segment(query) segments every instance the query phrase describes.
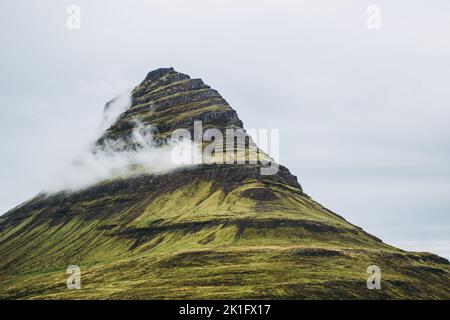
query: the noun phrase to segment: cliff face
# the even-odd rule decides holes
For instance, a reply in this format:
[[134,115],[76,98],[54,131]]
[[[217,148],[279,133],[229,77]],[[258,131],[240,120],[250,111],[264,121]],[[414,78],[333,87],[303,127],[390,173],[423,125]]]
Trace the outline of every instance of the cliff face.
[[[7,298],[323,298],[450,298],[450,267],[448,261],[433,254],[405,252],[390,246],[317,203],[304,193],[295,177],[282,165],[275,175],[261,175],[261,162],[237,164],[203,164],[156,175],[149,174],[131,175],[127,178],[107,180],[80,191],[38,196],[0,217],[0,298]],[[204,128],[230,129],[243,128],[242,121],[218,92],[196,79],[168,68],[153,71],[132,91],[132,104],[96,143],[100,146],[107,141],[122,141],[127,145],[136,122],[155,128],[155,138],[163,145],[174,130],[184,128],[193,133],[195,120],[201,120]],[[68,265],[79,265],[82,273],[82,290],[66,289],[66,269]],[[382,290],[369,290],[366,285],[367,267],[378,265],[382,273]],[[256,148],[262,158],[269,157]]]
[[161,137],[168,137],[175,129],[186,128],[192,132],[195,120],[202,121],[203,127],[223,129],[228,128],[243,128],[242,122],[238,117],[236,111],[232,109],[216,90],[212,89],[200,79],[192,79],[187,75],[177,72],[172,68],[165,68],[150,72],[141,84],[132,91],[132,105],[112,127],[108,129],[100,141],[107,139],[125,138],[133,129],[137,120],[144,124],[154,126]]

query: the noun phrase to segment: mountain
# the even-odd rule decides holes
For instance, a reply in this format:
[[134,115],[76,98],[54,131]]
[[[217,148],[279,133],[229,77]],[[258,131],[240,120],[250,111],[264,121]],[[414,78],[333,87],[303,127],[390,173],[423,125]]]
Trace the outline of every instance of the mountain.
[[[205,163],[183,166],[152,174],[131,165],[129,175],[114,176],[82,189],[51,194],[41,194],[0,216],[0,299],[127,299],[238,298],[318,299],[450,299],[450,263],[435,254],[406,252],[386,244],[319,204],[305,193],[294,175],[281,164],[275,174],[262,174],[261,169],[274,160],[257,147],[248,135],[245,142],[234,146],[234,139],[225,139],[226,144],[233,142],[233,156],[241,160],[256,154],[261,161],[241,163]],[[153,70],[131,93],[131,105],[95,143],[94,153],[112,146],[113,152],[129,151],[138,153],[141,146],[133,137],[137,124],[152,128],[152,142],[156,151],[169,144],[169,138],[179,128],[195,135],[195,121],[202,121],[203,130],[215,128],[221,131],[244,128],[242,121],[222,96],[199,79],[194,79],[171,68]],[[71,264],[81,268],[81,290],[68,290],[66,269]],[[368,267],[375,265],[381,269],[381,289],[367,289]],[[106,104],[106,112],[114,100]]]

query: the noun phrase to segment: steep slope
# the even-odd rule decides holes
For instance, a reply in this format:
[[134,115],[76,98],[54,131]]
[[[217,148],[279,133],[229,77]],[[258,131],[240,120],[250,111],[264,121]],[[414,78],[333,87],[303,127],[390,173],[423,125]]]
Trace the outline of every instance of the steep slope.
[[[161,174],[134,174],[127,177],[107,180],[80,191],[38,196],[0,217],[0,298],[121,298],[299,298],[303,299],[400,298],[450,298],[450,264],[444,259],[430,253],[410,253],[389,246],[320,205],[303,192],[295,176],[283,167],[274,175],[261,175],[261,162],[241,164],[204,164],[186,167]],[[153,71],[132,91],[132,105],[96,143],[99,147],[110,141],[121,141],[123,146],[133,149],[131,136],[136,122],[153,126],[155,138],[162,146],[175,129],[185,128],[193,132],[194,121],[201,120],[204,128],[217,128],[222,131],[243,126],[236,113],[219,94],[201,81],[167,68]],[[82,290],[66,289],[66,269],[68,265],[79,265],[82,273]],[[382,273],[382,290],[370,290],[366,288],[367,268],[370,264],[380,266]],[[237,146],[237,157],[246,155],[244,146]],[[256,147],[255,152],[265,159],[271,159]]]

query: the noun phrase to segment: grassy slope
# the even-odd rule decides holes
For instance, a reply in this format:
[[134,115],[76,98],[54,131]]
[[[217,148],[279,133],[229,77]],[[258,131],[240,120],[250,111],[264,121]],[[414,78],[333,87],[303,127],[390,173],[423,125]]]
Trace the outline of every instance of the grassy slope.
[[[43,204],[16,209],[27,213],[22,219],[12,221],[10,213],[0,224],[0,278],[0,298],[263,298],[450,298],[450,267],[444,260],[431,254],[419,253],[407,253],[386,245],[322,207],[294,188],[265,181],[249,179],[238,184],[221,184],[205,179],[193,179],[176,188],[169,183],[155,186],[144,184],[131,192],[127,189],[109,192],[80,195],[72,202],[57,205],[44,199],[34,200]],[[67,290],[65,284],[66,278],[65,269],[70,264],[80,265],[82,272],[82,290]],[[370,290],[366,289],[367,267],[374,264],[382,269],[382,290]],[[258,200],[261,191],[264,196],[265,200]]]

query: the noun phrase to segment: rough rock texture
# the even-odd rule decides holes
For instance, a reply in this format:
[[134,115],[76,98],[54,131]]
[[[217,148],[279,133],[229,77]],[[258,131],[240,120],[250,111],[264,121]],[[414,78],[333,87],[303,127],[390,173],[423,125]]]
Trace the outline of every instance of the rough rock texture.
[[110,139],[125,138],[132,130],[137,120],[147,125],[153,125],[161,136],[168,136],[174,129],[185,128],[193,132],[194,120],[202,120],[204,128],[210,127],[219,129],[232,128],[242,128],[243,125],[237,114],[221,96],[216,90],[212,89],[200,79],[192,79],[187,75],[177,72],[172,68],[163,68],[150,72],[142,83],[135,88],[132,93],[132,106],[120,118],[115,125],[108,129],[102,139]]
[[[287,298],[291,299],[422,298],[450,299],[450,266],[448,261],[433,254],[405,252],[390,246],[317,203],[304,193],[295,177],[282,165],[276,175],[264,176],[260,174],[260,164],[206,164],[157,175],[144,175],[106,181],[77,192],[48,195],[41,194],[0,217],[0,298],[16,299],[105,298]],[[106,139],[127,141],[136,121],[155,126],[158,140],[164,141],[177,128],[193,129],[193,121],[202,119],[204,128],[243,128],[236,113],[220,95],[201,81],[167,68],[153,71],[132,91],[132,105],[97,142],[100,146]],[[82,290],[66,289],[66,267],[73,264],[80,266],[82,274]],[[369,290],[366,285],[367,269],[371,265],[380,266],[382,273],[382,290]]]

